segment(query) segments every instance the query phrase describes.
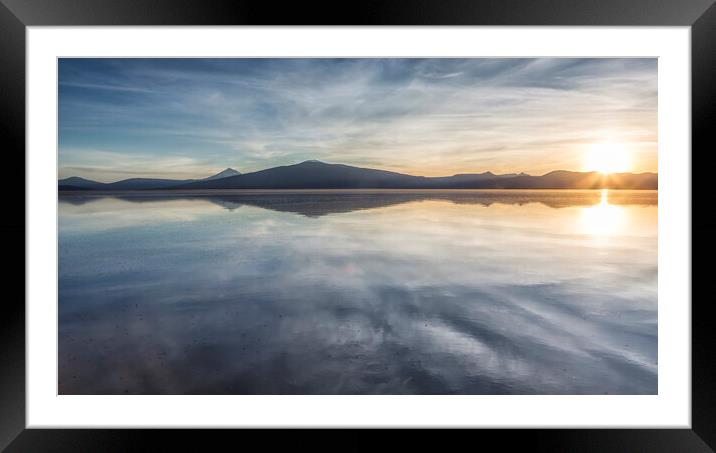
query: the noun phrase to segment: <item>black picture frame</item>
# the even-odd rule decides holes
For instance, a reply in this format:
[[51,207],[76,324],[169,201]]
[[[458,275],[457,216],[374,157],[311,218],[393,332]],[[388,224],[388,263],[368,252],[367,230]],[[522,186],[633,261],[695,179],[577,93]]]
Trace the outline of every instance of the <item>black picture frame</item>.
[[[714,149],[713,127],[716,123],[716,7],[713,0],[415,0],[411,2],[365,0],[359,3],[287,2],[281,5],[271,1],[129,0],[0,0],[0,136],[7,165],[4,177],[15,178],[7,187],[25,187],[25,32],[27,26],[108,25],[440,25],[677,26],[691,26],[692,102],[692,239],[700,238],[697,255],[708,256],[714,250],[709,235],[716,226],[716,218],[710,209],[694,210],[709,194],[694,184],[696,173],[709,170],[705,158]],[[5,288],[19,291],[5,293],[0,319],[0,447],[12,452],[39,451],[141,451],[151,443],[173,441],[177,446],[201,448],[237,434],[232,430],[145,430],[25,429],[25,286],[19,289],[25,275],[25,229],[25,199],[10,193],[5,198],[7,209],[0,221],[5,240]],[[704,452],[716,450],[716,356],[709,297],[699,298],[692,292],[692,429],[637,429],[469,430],[470,442],[497,441],[502,448],[520,446],[539,451],[663,451]],[[351,447],[374,448],[373,442],[353,433],[341,432]],[[260,433],[241,432],[242,442],[273,443]],[[709,271],[708,267],[692,266],[692,284],[696,277]],[[283,437],[298,446],[306,431]],[[410,434],[411,441],[424,442],[423,432]]]

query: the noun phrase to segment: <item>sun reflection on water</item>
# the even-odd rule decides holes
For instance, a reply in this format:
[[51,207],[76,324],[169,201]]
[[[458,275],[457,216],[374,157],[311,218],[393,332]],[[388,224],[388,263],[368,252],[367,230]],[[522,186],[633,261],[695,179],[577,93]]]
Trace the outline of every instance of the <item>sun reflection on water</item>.
[[601,194],[600,202],[596,205],[586,208],[582,208],[581,217],[581,225],[585,233],[596,236],[611,236],[617,234],[623,229],[625,222],[625,212],[624,208],[616,205],[609,204],[608,199],[608,189],[602,189]]
[[58,211],[58,393],[63,394],[453,394],[656,394],[658,390],[657,268],[658,210],[656,191],[490,191],[439,192],[255,193],[204,196],[139,194],[107,196],[75,194],[60,200]]

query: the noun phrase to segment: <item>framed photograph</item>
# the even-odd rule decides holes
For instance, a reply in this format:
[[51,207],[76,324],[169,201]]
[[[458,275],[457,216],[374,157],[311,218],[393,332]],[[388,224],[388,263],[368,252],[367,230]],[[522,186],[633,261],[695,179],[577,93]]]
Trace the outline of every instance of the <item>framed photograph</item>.
[[710,146],[714,107],[716,9],[712,1],[662,2],[422,2],[419,9],[396,2],[375,2],[347,15],[307,4],[278,10],[253,2],[166,2],[2,1],[2,123],[11,172],[26,194],[8,193],[5,229],[12,246],[24,235],[23,263],[7,271],[8,287],[24,280],[23,296],[8,298],[3,318],[0,444],[9,451],[127,451],[142,443],[180,439],[183,448],[234,435],[227,428],[481,428],[474,435],[541,451],[711,451],[716,444],[713,348],[708,301],[692,291],[692,226],[712,227],[711,214],[693,222],[693,201],[707,192],[692,185],[693,150]]

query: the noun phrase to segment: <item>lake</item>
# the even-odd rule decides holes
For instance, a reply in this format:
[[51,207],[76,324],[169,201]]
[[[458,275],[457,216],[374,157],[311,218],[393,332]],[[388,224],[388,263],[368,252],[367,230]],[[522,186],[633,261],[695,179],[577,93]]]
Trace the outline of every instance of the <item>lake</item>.
[[83,191],[59,197],[59,394],[657,394],[657,191],[531,191],[527,190],[399,191],[356,191],[264,191],[95,193]]

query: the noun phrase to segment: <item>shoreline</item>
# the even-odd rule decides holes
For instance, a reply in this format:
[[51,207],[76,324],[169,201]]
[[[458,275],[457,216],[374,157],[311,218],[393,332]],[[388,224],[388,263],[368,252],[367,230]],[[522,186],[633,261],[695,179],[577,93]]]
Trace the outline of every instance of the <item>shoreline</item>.
[[213,195],[236,194],[270,194],[293,193],[323,193],[327,194],[374,193],[412,193],[416,194],[423,193],[484,193],[507,192],[515,193],[522,192],[566,192],[575,193],[579,192],[588,193],[600,192],[604,190],[610,191],[617,191],[621,193],[632,192],[641,193],[658,192],[658,189],[621,189],[605,188],[583,189],[559,188],[544,188],[534,189],[528,188],[490,189],[395,189],[365,188],[363,189],[179,189],[175,190],[159,189],[115,190],[58,190],[58,196],[73,195],[88,195],[95,194],[99,195],[130,194],[165,195]]

